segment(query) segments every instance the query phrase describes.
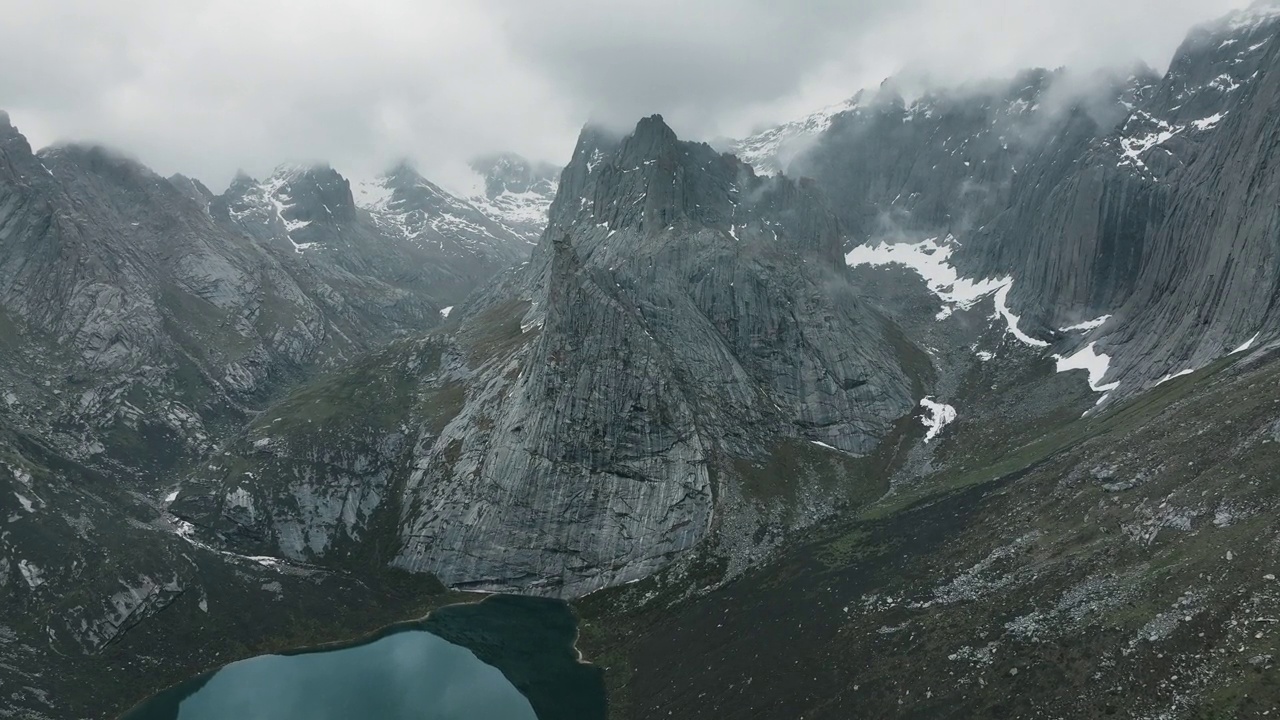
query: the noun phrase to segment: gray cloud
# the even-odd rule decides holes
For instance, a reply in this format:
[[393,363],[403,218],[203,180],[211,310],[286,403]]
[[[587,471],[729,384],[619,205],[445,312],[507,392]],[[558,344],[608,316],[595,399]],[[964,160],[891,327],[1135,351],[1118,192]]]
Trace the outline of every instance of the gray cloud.
[[430,176],[455,186],[468,179],[467,158],[501,148],[560,162],[567,158],[578,129],[588,118],[620,125],[660,111],[683,136],[702,138],[742,134],[762,124],[798,116],[900,72],[943,84],[1011,73],[1020,67],[1072,65],[1084,70],[1140,58],[1161,70],[1190,26],[1247,4],[1247,0],[821,0],[783,4],[766,0],[647,0],[644,4],[579,0],[428,0],[159,1],[45,0],[8,7],[0,35],[0,104],[37,146],[64,139],[100,141],[134,154],[163,173],[186,171],[220,187],[239,166],[259,175],[285,160],[327,159],[342,171],[366,175],[406,155]]

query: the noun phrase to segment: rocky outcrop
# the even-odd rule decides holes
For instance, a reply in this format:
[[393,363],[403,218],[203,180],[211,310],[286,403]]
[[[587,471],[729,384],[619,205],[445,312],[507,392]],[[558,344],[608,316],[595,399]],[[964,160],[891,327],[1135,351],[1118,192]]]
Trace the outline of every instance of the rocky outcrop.
[[[242,175],[222,197],[187,177],[162,178],[135,161],[97,146],[65,145],[36,152],[0,112],[0,502],[7,524],[0,550],[0,679],[6,690],[6,709],[25,717],[89,717],[115,711],[156,680],[104,679],[117,669],[129,675],[146,664],[102,659],[133,645],[165,648],[167,683],[209,665],[220,649],[180,670],[204,651],[177,638],[220,625],[250,607],[287,616],[298,609],[279,599],[306,603],[340,587],[353,592],[354,608],[371,604],[368,581],[340,579],[388,563],[375,548],[388,531],[369,524],[403,455],[404,435],[382,426],[368,433],[370,447],[329,438],[332,449],[249,442],[245,455],[299,472],[279,479],[301,521],[281,527],[282,542],[267,559],[230,552],[225,542],[167,511],[179,499],[176,480],[223,457],[228,468],[247,464],[224,453],[223,443],[241,429],[272,425],[258,413],[289,390],[407,334],[425,332],[441,322],[441,312],[517,257],[524,241],[508,232],[491,254],[439,250],[467,247],[473,237],[463,226],[431,236],[436,249],[421,247],[380,226],[355,203],[348,182],[329,168],[292,168],[262,184]],[[248,494],[233,487],[224,499],[236,530],[248,536],[264,527]],[[290,562],[290,557],[353,557],[352,571],[343,576]],[[323,417],[313,395],[287,416],[298,424]],[[83,691],[90,675],[96,685],[120,688],[107,701]],[[357,413],[351,398],[325,406],[332,414]],[[279,424],[251,440],[286,436]],[[368,397],[375,381],[369,380],[353,396]],[[146,638],[166,626],[164,643]],[[403,610],[378,619],[380,625],[403,616]],[[364,423],[378,408],[357,414]]]
[[[811,183],[757,176],[748,166],[703,144],[681,142],[656,115],[622,139],[588,128],[563,174],[548,228],[530,264],[458,311],[459,330],[433,349],[406,345],[395,366],[416,369],[419,402],[386,427],[416,426],[381,512],[394,519],[400,547],[393,565],[436,575],[449,586],[573,596],[647,576],[709,536],[719,513],[734,513],[724,496],[744,494],[738,462],[766,462],[781,442],[796,441],[819,452],[869,453],[914,406],[912,380],[901,367],[894,327],[860,301],[841,258],[841,227]],[[273,465],[269,471],[216,473],[186,512],[207,527],[234,532],[230,495],[243,490],[267,525],[244,539],[282,549],[308,511],[282,501],[281,479],[301,476]],[[345,447],[377,445],[364,429],[343,434]],[[814,477],[800,473],[793,486],[823,493]],[[326,453],[344,447],[328,441]]]

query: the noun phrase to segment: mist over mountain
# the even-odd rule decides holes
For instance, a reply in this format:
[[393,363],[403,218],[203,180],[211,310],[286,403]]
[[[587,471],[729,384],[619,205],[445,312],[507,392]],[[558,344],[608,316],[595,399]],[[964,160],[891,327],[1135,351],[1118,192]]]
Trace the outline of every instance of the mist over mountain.
[[[281,651],[368,648],[398,632],[429,632],[467,651],[538,718],[873,717],[1268,717],[1280,701],[1274,681],[1280,558],[1275,454],[1280,446],[1279,196],[1280,4],[1265,1],[1187,26],[1170,58],[1120,63],[1091,45],[1096,63],[975,75],[905,71],[796,119],[708,145],[717,121],[687,121],[700,97],[715,113],[741,112],[751,70],[781,94],[796,86],[794,69],[704,55],[752,39],[809,59],[827,57],[849,9],[780,10],[749,3],[730,18],[710,4],[673,33],[669,63],[695,66],[672,115],[633,111],[651,100],[624,47],[590,67],[571,67],[611,37],[589,35],[598,12],[503,10],[528,26],[503,47],[605,104],[554,164],[507,151],[523,138],[418,128],[451,147],[442,177],[406,143],[397,150],[355,144],[339,158],[236,173],[224,187],[196,166],[163,176],[126,152],[73,141],[38,149],[0,112],[0,689],[0,715],[45,718],[102,717],[171,717],[201,692],[219,692],[222,664]],[[867,4],[865,22],[887,30],[941,3],[911,9]],[[1131,49],[1144,56],[1187,10],[1177,3]],[[625,11],[636,33],[676,11],[661,3]],[[1038,16],[1011,12],[1005,33],[1077,14],[1052,8]],[[711,16],[728,25],[702,49],[685,44]],[[348,100],[373,113],[381,77]],[[625,101],[598,86],[607,76],[635,94]],[[441,24],[497,12],[486,2]],[[368,17],[404,21],[413,13],[382,8]]]

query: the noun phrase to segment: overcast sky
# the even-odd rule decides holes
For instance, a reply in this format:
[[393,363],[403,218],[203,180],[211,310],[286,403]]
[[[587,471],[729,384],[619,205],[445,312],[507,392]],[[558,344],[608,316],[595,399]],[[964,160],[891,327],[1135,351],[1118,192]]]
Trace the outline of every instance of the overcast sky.
[[466,181],[465,162],[477,153],[507,149],[559,163],[566,162],[579,128],[589,119],[628,124],[659,111],[683,138],[737,137],[767,123],[793,119],[905,70],[945,83],[1007,74],[1031,65],[1089,68],[1141,58],[1162,72],[1189,27],[1249,3],[1245,0],[596,0],[8,0],[0,27],[0,106],[37,147],[66,139],[98,141],[138,157],[161,173],[186,172],[221,190],[238,167],[260,176],[282,161],[327,160],[347,174],[368,175],[399,157],[411,158],[427,176],[456,187]]

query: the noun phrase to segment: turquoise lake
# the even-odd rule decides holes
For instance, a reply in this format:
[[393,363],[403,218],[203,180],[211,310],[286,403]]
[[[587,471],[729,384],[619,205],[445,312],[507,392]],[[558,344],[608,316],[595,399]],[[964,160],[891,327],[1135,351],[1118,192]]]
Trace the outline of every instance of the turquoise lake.
[[531,704],[498,669],[482,662],[469,650],[422,630],[407,630],[390,634],[366,644],[291,655],[266,655],[233,663],[215,672],[166,691],[125,716],[126,720],[347,720],[355,718],[381,720],[537,720]]

